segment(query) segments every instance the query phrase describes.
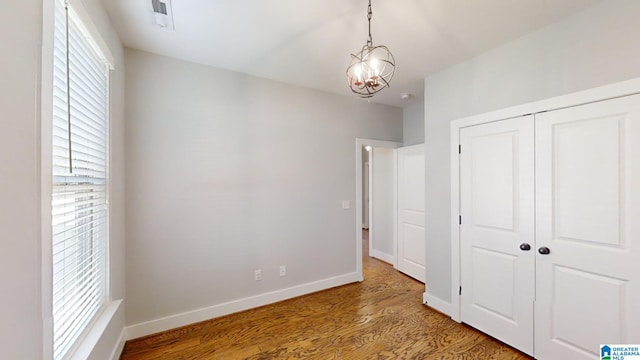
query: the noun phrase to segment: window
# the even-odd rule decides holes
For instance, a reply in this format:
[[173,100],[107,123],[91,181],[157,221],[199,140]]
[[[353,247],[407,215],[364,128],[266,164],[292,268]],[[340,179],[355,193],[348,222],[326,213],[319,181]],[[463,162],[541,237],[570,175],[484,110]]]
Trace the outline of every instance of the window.
[[52,147],[52,205],[53,345],[53,359],[62,359],[70,352],[108,300],[107,253],[108,231],[107,192],[108,176],[108,94],[109,66],[71,7],[61,1],[56,1],[54,27]]

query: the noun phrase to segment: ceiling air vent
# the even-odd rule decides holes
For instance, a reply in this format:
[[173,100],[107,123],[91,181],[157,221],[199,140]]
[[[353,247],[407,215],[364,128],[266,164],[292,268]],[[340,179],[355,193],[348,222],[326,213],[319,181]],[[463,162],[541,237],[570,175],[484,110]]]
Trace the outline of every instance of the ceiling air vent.
[[154,12],[158,14],[168,15],[166,3],[164,3],[158,0],[152,0],[152,4]]
[[174,26],[172,10],[171,5],[171,0],[150,0],[151,6],[153,13],[153,24],[161,28],[169,30],[174,30]]

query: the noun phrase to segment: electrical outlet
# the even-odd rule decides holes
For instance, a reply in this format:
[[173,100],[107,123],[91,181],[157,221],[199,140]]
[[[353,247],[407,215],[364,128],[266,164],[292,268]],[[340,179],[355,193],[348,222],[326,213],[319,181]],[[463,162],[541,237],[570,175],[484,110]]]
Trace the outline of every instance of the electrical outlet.
[[261,281],[262,279],[262,270],[260,269],[257,270],[256,269],[254,275],[255,281]]
[[282,265],[281,264],[279,273],[281,277],[284,276],[286,276],[286,265]]

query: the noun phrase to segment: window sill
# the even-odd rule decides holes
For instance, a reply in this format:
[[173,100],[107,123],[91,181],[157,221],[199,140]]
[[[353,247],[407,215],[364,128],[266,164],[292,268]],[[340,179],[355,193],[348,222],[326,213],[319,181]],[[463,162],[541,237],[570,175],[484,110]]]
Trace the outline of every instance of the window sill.
[[106,304],[105,307],[95,320],[88,331],[75,350],[68,358],[70,360],[84,360],[88,359],[114,317],[122,303],[122,300],[115,300]]

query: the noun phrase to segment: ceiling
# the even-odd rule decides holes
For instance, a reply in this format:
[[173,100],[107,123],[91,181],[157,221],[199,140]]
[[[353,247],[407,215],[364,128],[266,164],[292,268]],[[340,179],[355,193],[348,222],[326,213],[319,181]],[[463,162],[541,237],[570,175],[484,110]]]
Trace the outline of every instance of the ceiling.
[[[347,87],[345,71],[350,59],[349,54],[359,51],[367,38],[366,0],[172,0],[172,7],[175,30],[171,31],[154,26],[150,0],[102,0],[125,46],[163,55],[305,87],[342,95],[356,97]],[[396,72],[390,88],[382,90],[371,101],[399,107],[403,107],[423,97],[423,78],[480,53],[564,18],[603,0],[373,0],[372,36],[374,45],[386,45],[396,58]],[[413,94],[407,101],[400,98],[403,93]]]

